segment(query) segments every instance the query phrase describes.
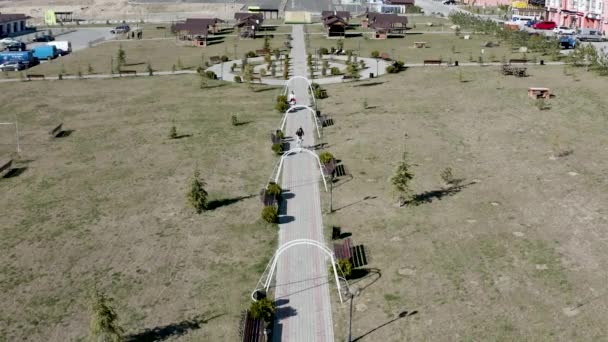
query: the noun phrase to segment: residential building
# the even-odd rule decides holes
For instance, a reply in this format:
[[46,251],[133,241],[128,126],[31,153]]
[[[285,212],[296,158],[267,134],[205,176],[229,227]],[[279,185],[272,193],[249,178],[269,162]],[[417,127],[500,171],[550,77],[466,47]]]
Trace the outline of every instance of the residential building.
[[406,13],[407,6],[412,6],[415,4],[415,0],[369,0],[368,5],[369,10],[373,12],[384,13],[390,13],[401,14]]
[[608,0],[546,0],[547,20],[555,21],[559,26],[567,26],[573,28],[584,28],[597,29],[605,33],[608,29]]
[[0,13],[0,37],[18,35],[28,30],[26,23],[30,17],[23,14],[6,14]]

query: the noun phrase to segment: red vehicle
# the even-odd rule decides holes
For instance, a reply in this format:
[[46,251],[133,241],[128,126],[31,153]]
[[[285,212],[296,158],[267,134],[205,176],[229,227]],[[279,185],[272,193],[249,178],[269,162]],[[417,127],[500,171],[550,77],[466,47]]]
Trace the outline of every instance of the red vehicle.
[[557,27],[557,24],[555,22],[551,21],[540,21],[542,22],[538,22],[535,24],[533,26],[534,29],[543,30],[552,30]]

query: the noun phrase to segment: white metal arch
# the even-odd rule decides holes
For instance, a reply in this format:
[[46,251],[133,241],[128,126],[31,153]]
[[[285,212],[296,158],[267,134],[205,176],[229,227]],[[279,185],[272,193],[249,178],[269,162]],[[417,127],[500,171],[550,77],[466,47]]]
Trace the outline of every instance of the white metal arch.
[[[300,245],[311,245],[320,248],[326,255],[330,257],[337,287],[339,296],[341,303],[343,302],[339,277],[337,273],[335,257],[332,251],[326,246],[315,240],[307,239],[296,239],[288,242],[279,247],[269,262],[270,269],[264,282],[263,279],[264,273],[258,284],[259,284],[263,281],[263,287],[266,292],[268,292],[277,264],[280,255],[286,250],[292,247]],[[252,300],[256,301],[254,294],[261,289],[257,288],[251,294]]]
[[292,81],[296,79],[302,79],[306,81],[312,97],[315,108],[317,105],[316,100],[312,86],[312,82],[307,78],[303,76],[293,76],[287,80],[284,86],[283,94],[287,96],[289,86]]
[[299,109],[306,109],[310,112],[318,134],[318,137],[321,138],[320,130],[319,129],[318,122],[316,119],[316,111],[312,108],[308,106],[302,105],[294,105],[285,111],[283,119],[282,118],[280,129],[283,130],[286,123],[287,115],[288,114],[293,111]]
[[286,157],[292,153],[302,152],[303,151],[308,153],[315,157],[315,158],[318,163],[319,168],[326,192],[328,191],[326,181],[323,172],[323,168],[321,164],[320,160],[317,154],[310,150],[305,148],[297,147],[298,148],[291,149],[283,154],[281,157],[279,164],[274,181],[274,182],[278,184],[278,180],[280,176],[282,167],[283,167],[283,163],[285,158]]

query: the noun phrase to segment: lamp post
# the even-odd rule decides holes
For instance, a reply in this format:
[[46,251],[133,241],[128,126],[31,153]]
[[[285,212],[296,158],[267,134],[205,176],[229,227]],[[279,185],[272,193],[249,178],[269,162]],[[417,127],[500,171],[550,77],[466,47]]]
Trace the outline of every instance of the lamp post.
[[379,70],[378,66],[379,62],[377,57],[375,60],[376,60],[376,77],[378,77]]

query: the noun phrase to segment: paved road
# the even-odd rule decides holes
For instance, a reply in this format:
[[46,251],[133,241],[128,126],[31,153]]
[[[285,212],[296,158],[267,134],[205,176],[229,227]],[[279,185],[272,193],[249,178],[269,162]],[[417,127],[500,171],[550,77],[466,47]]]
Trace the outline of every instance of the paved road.
[[[278,306],[273,337],[274,341],[292,341],[313,342],[334,341],[327,270],[329,263],[325,255],[317,247],[301,245],[290,248],[280,256],[276,273],[275,298]],[[282,180],[282,188],[288,192],[282,207],[286,207],[280,218],[279,244],[282,245],[291,240],[305,238],[323,242],[323,229],[319,187],[319,171],[316,159],[307,153],[303,152],[289,156],[285,161]],[[286,129],[286,136],[295,136],[295,132],[300,126],[305,131],[304,146],[313,145],[315,140],[314,124],[309,113],[305,111],[298,111],[288,117]],[[303,30],[302,25],[294,25],[293,30],[292,52],[294,75],[306,76],[306,57]],[[307,83],[302,80],[295,81],[292,88],[299,104],[308,104]]]
[[[72,42],[72,48],[74,52],[88,47],[89,42],[107,40],[113,39],[113,36],[110,32],[111,28],[107,27],[91,27],[89,28],[71,28],[65,30],[73,30],[75,31],[63,34],[59,28],[51,29],[57,41],[68,41]],[[35,34],[26,34],[15,38],[24,42],[31,41],[35,36]],[[27,45],[30,48],[37,45],[45,44],[47,43],[31,43]],[[39,34],[46,34],[47,30],[39,32]]]

